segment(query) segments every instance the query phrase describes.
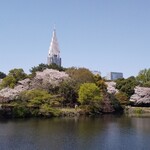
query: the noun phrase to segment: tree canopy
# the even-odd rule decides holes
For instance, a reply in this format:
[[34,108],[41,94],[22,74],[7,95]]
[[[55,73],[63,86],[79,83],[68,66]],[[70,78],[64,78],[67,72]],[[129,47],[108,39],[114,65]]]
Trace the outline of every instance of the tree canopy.
[[48,68],[49,69],[53,69],[61,71],[62,71],[66,70],[62,67],[55,64],[49,64],[51,65],[40,63],[42,64],[40,64],[37,66],[32,67],[30,70],[30,71],[32,74],[38,71],[42,71]]
[[30,104],[35,105],[40,105],[44,103],[46,103],[50,104],[50,101],[52,97],[47,91],[43,90],[33,89],[35,90],[31,90],[25,91],[21,93],[20,92],[19,99],[22,101],[28,101]]
[[100,91],[104,93],[107,92],[107,86],[104,79],[99,75],[94,75],[94,79],[97,86],[99,87]]
[[84,83],[94,83],[95,82],[94,77],[91,71],[85,68],[79,68],[71,67],[73,68],[69,68],[66,70],[66,74],[67,72],[73,81],[74,80],[76,82],[76,86],[78,90],[80,86],[80,85]]
[[95,85],[97,84],[94,83],[85,83],[81,85],[79,91],[78,96],[79,94],[79,98],[78,100],[81,104],[82,109],[83,107],[84,112],[91,115],[94,114],[99,114],[102,110],[102,102],[103,96],[100,91],[99,87]]
[[120,79],[116,80],[116,88],[120,91],[127,94],[128,98],[133,94],[134,94],[134,89],[136,85],[137,87],[138,83],[135,77],[132,76],[126,79]]
[[61,101],[64,107],[64,105],[66,105],[70,106],[74,106],[75,103],[77,103],[77,99],[78,95],[77,91],[75,89],[75,82],[71,80],[67,80],[65,81],[64,81],[60,84],[59,89],[59,94],[62,98],[62,101]]
[[25,73],[23,69],[20,68],[18,69],[15,68],[15,69],[10,70],[8,75],[4,78],[3,78],[2,82],[0,86],[2,88],[7,87],[14,88],[14,87],[18,81],[22,80],[26,78],[27,78],[27,74]]
[[120,104],[124,106],[125,105],[129,104],[128,94],[127,96],[127,94],[122,92],[119,92],[115,94],[115,98],[119,101]]
[[90,104],[92,102],[96,101],[100,101],[101,99],[100,91],[98,87],[99,86],[95,86],[97,85],[93,83],[85,83],[81,85],[79,91],[79,102],[84,105],[84,104],[87,105],[85,104]]
[[150,68],[148,69],[144,69],[140,71],[137,77],[136,77],[139,82],[141,86],[150,87]]

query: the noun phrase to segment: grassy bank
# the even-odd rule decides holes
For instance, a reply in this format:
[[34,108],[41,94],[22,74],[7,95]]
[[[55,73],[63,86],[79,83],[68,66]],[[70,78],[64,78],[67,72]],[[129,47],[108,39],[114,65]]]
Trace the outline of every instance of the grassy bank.
[[131,116],[145,117],[150,117],[150,107],[136,107],[126,106],[124,110],[126,115]]

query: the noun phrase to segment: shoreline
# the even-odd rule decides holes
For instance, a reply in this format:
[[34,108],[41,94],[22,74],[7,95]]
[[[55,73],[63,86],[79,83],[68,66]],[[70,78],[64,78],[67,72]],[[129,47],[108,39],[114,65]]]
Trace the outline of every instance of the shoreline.
[[[21,113],[22,109],[21,110],[17,109],[16,108],[14,112],[14,108],[16,107],[9,105],[4,105],[0,104],[0,118],[8,119],[23,118],[57,118],[66,117],[70,118],[79,117],[96,117],[106,115],[123,115],[131,117],[150,117],[150,107],[141,107],[129,106],[125,106],[124,110],[122,111],[116,112],[112,112],[106,113],[102,112],[97,114],[96,113],[91,114],[87,114],[84,109],[78,108],[70,108],[66,107],[60,108],[52,108],[51,112],[47,112],[39,113],[39,111],[36,107],[32,108],[34,107],[27,108],[30,109],[27,111],[26,109],[26,113],[23,109],[24,114]],[[20,113],[22,114],[18,114],[19,113]]]
[[124,110],[125,115],[132,117],[150,117],[150,107],[140,107],[130,106],[126,106]]

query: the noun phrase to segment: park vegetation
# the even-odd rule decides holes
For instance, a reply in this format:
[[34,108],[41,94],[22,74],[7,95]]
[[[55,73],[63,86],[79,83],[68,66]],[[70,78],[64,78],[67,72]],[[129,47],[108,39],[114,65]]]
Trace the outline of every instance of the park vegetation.
[[2,83],[1,82],[0,87],[1,89],[7,87],[14,88],[14,87],[17,83],[19,81],[24,79],[28,77],[26,73],[25,73],[23,69],[13,69],[11,70],[10,70],[8,75],[7,76],[3,78]]
[[9,71],[8,75],[0,71],[0,79],[2,79],[0,86],[1,89],[8,87],[13,89],[17,84],[18,82],[27,78],[33,79],[37,71],[42,71],[46,69],[46,68],[51,69],[55,69],[61,71],[65,71],[69,75],[68,79],[63,81],[58,85],[54,87],[50,85],[45,90],[40,87],[36,89],[27,90],[20,93],[13,101],[6,102],[2,105],[5,107],[9,106],[11,109],[11,117],[28,117],[32,116],[37,117],[45,117],[60,116],[62,115],[61,108],[74,109],[74,111],[80,110],[82,114],[94,115],[103,113],[103,109],[105,100],[108,99],[115,112],[122,110],[124,106],[129,105],[129,100],[134,91],[135,86],[140,85],[138,86],[150,87],[150,69],[145,69],[140,71],[137,77],[130,77],[126,79],[120,79],[116,80],[116,88],[120,91],[114,95],[107,93],[107,86],[104,79],[99,75],[94,75],[89,69],[85,68],[78,68],[74,67],[70,68],[66,68],[60,67],[54,64],[50,65],[40,64],[36,67],[30,69],[31,74],[27,75],[22,68],[17,69],[13,69]]

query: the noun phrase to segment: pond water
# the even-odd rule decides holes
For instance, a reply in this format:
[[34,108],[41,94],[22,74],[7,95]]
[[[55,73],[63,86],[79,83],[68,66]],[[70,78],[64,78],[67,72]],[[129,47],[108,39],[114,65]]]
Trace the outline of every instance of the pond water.
[[146,118],[130,117],[120,116],[106,115],[101,117],[93,118],[64,118],[42,119],[30,119],[4,120],[0,120],[0,150],[61,150],[150,150],[150,118]]

